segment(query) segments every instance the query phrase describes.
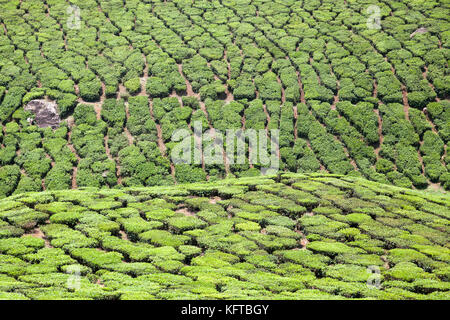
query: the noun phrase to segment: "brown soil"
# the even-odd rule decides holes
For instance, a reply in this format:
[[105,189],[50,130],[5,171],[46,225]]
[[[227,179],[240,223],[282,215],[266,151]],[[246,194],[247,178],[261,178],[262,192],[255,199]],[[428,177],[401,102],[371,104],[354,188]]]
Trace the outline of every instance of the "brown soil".
[[[129,131],[127,127],[128,126],[124,126],[124,133],[125,133],[127,138],[129,142],[129,145],[133,145],[134,143],[134,138]],[[129,106],[128,102],[125,102],[125,107],[127,123],[130,117],[129,110]]]
[[140,78],[141,90],[141,91],[139,94],[139,96],[147,96],[146,89],[146,84],[148,80],[148,75],[149,67],[145,54],[142,54],[145,63],[145,67],[143,73],[143,77]]
[[119,98],[128,94],[128,93],[125,87],[126,86],[124,86],[121,84],[119,84],[119,89],[117,99],[121,99]]
[[45,13],[47,18],[50,18],[49,12],[49,8],[48,4],[44,1]]
[[189,208],[182,206],[184,207],[181,207],[174,212],[179,213],[181,213],[186,216],[194,216],[196,215],[195,212],[191,211]]
[[95,104],[94,107],[95,113],[96,111],[96,116],[97,120],[101,120],[101,112],[102,108],[101,105],[97,104]]
[[[376,98],[378,97],[378,84],[376,80],[377,79],[374,79],[373,86],[373,97]],[[380,102],[379,103],[380,105]]]
[[298,123],[298,109],[296,105],[293,107],[294,117],[294,140],[295,142],[298,138],[298,131],[297,127]]
[[281,87],[281,99],[283,105],[286,101],[285,89],[284,88],[281,80],[279,76],[277,74],[277,81],[278,83]]
[[301,79],[300,73],[297,71],[298,82],[299,84],[301,96],[301,102],[302,104],[306,104],[305,94],[304,92],[303,85]]
[[306,250],[307,246],[309,243],[309,241],[303,233],[304,232],[301,232],[298,228],[297,226],[294,231],[299,234],[302,238],[300,241],[300,243],[302,247],[301,249],[304,250]]
[[94,283],[96,284],[100,286],[100,287],[104,287],[104,285],[101,281],[101,279],[96,279],[98,280]]
[[378,134],[380,138],[379,143],[379,145],[374,151],[377,157],[377,161],[380,157],[379,155],[384,139],[384,137],[382,133],[383,123],[382,119],[380,115],[379,109],[374,109],[374,113],[377,115],[378,119]]
[[55,163],[55,162],[51,157],[49,154],[45,153],[45,156],[46,158],[51,160],[51,166],[54,167]]
[[309,244],[309,240],[305,238],[303,238],[300,242],[303,248],[306,249],[307,245]]
[[128,236],[125,232],[121,230],[120,232],[119,230],[119,233],[121,237],[122,240],[126,240],[127,242],[129,240]]
[[444,161],[444,160],[447,156],[448,150],[448,146],[446,143],[444,146],[444,152],[443,156],[441,160]]
[[[79,163],[81,159],[77,153],[72,143],[71,138],[73,127],[74,126],[73,117],[69,117],[67,120],[68,125],[69,127],[68,138],[68,142],[67,146],[73,154],[75,154],[78,163]],[[73,168],[72,179],[72,188],[75,189],[77,188],[77,184],[76,180],[77,174],[77,166],[74,166]]]
[[408,121],[410,121],[409,114],[409,104],[407,94],[406,88],[402,83],[402,90],[403,104],[404,108],[405,116]]
[[[333,103],[330,108],[332,109],[330,110],[336,110],[336,106],[338,102],[339,104],[339,97],[340,96],[336,95],[334,97]],[[339,117],[341,116],[339,115],[338,115]]]
[[104,140],[105,150],[109,160],[115,161],[114,160],[111,154],[108,142],[109,141],[109,137],[106,135],[104,136]]
[[52,248],[52,247],[49,240],[41,230],[38,226],[37,228],[35,228],[28,233],[24,234],[27,236],[31,236],[36,238],[43,239],[45,242],[45,247],[48,248]]
[[183,69],[182,64],[177,64],[179,73],[181,74],[184,79],[186,84],[186,92],[187,96],[194,96],[200,98],[199,94],[196,94],[193,90],[192,86],[188,80],[185,76],[183,72]]
[[122,185],[123,184],[122,181],[121,170],[121,166],[119,165],[119,161],[117,161],[117,172],[116,170],[117,177],[117,181],[118,185]]
[[6,36],[8,35],[8,32],[6,27],[4,23],[2,23],[3,31]]
[[162,130],[160,124],[156,124],[157,133],[158,139],[158,144],[161,154],[164,154],[162,155],[167,156],[166,153],[166,147],[163,141]]
[[227,65],[227,71],[228,69],[227,75],[229,81],[231,78],[231,66],[229,60],[228,62],[227,51],[225,48],[224,53],[224,61],[226,61]]

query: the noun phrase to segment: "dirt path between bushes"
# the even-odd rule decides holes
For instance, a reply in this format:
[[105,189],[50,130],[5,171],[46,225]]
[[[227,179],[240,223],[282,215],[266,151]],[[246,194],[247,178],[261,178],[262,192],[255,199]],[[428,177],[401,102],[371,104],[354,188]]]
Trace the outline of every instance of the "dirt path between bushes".
[[156,129],[157,133],[157,141],[158,147],[162,156],[168,159],[170,163],[170,166],[171,174],[175,184],[177,183],[175,175],[175,167],[173,163],[167,154],[167,148],[164,142],[161,126],[156,120],[154,116],[153,107],[153,100],[149,99],[149,101],[150,115],[155,124]]
[[410,122],[409,111],[410,106],[409,105],[406,88],[402,83],[402,88],[401,86],[402,91],[403,107],[403,109],[405,114],[406,120]]
[[294,107],[293,105],[293,109],[294,125],[294,144],[298,137],[298,131],[297,127],[298,123],[298,108],[296,104]]
[[119,234],[122,240],[129,241],[128,235],[127,235],[125,231],[121,230],[120,229]]
[[77,160],[77,165],[73,167],[72,178],[72,188],[75,189],[77,188],[77,179],[76,181],[77,173],[77,168],[79,164],[81,159],[77,152],[72,143],[72,134],[74,125],[74,121],[73,117],[69,117],[67,120],[68,126],[69,127],[68,134],[68,143],[67,145],[70,150],[75,156]]
[[3,30],[5,36],[8,36],[8,33],[6,25],[2,22],[2,26]]
[[45,243],[45,248],[53,248],[49,240],[42,231],[39,227],[37,227],[35,228],[29,232],[24,234],[25,236],[29,236],[40,239],[43,239]]
[[190,209],[183,205],[183,206],[180,207],[174,212],[183,214],[183,215],[188,217],[192,217],[196,216],[196,214],[195,212],[190,210]]
[[283,86],[282,82],[278,74],[277,75],[277,81],[281,88],[281,101],[283,106],[286,102],[286,97],[285,90]]
[[125,104],[126,121],[127,123],[123,128],[124,130],[124,132],[128,140],[130,146],[134,144],[134,138],[130,132],[129,131],[127,127],[128,122],[129,122],[130,115],[129,110],[129,105],[127,100],[124,104]]
[[146,54],[142,54],[144,61],[145,66],[143,72],[143,77],[140,77],[140,82],[141,90],[139,94],[137,95],[142,96],[147,96],[146,89],[146,85],[149,77],[148,73],[149,71],[149,67],[147,59],[145,55]]

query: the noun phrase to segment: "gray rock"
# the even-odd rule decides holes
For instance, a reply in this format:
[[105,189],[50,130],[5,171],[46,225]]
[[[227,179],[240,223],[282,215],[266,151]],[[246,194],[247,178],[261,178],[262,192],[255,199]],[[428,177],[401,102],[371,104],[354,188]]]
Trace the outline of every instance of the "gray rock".
[[39,128],[43,128],[50,127],[53,129],[59,128],[60,124],[60,118],[57,105],[55,102],[44,100],[31,100],[24,108],[25,111],[29,111],[35,114],[35,122]]

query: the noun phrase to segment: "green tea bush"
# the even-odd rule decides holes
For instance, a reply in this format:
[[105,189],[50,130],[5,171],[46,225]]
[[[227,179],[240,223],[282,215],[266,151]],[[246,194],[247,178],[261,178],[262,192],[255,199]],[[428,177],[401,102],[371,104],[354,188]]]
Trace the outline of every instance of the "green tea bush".
[[174,235],[167,231],[161,230],[151,230],[140,234],[139,237],[142,240],[160,246],[166,246],[177,247],[181,245],[187,244],[190,239],[190,237],[182,235]]
[[173,228],[174,231],[178,233],[188,230],[196,229],[200,229],[208,225],[203,221],[195,217],[173,217],[168,219],[167,223],[168,223],[169,228]]
[[95,270],[113,264],[120,263],[124,257],[120,253],[114,252],[105,252],[92,248],[77,248],[70,251],[71,256],[72,256],[76,259],[78,259],[89,266]]
[[417,279],[432,279],[433,275],[426,272],[413,263],[409,262],[400,262],[386,272],[385,274],[388,279],[396,279],[404,281],[411,282]]
[[126,88],[130,94],[134,94],[138,93],[141,89],[141,83],[140,78],[133,78],[131,79],[126,81],[124,84]]
[[3,198],[8,196],[12,194],[19,181],[20,175],[20,169],[17,165],[14,165],[10,166],[4,166],[0,168],[0,186],[1,184],[0,191],[0,198]]

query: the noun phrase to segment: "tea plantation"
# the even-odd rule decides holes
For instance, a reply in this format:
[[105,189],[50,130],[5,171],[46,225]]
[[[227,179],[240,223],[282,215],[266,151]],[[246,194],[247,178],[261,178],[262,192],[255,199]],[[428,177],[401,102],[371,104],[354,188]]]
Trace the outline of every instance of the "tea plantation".
[[441,193],[420,191],[384,185],[359,178],[324,174],[289,174],[275,176],[240,178],[207,183],[185,184],[172,187],[125,188],[121,190],[86,188],[75,190],[35,192],[10,197],[0,201],[0,299],[316,299],[450,299],[450,249],[448,241],[450,230],[450,196]]
[[[318,172],[358,176],[374,181],[414,189],[448,190],[450,186],[448,143],[450,138],[449,59],[450,6],[448,1],[336,0],[194,0],[0,0],[0,198],[22,193],[83,187],[142,187],[217,180],[227,177],[244,177],[260,175],[259,163],[232,164],[227,158],[225,165],[197,164],[190,166],[173,163],[170,156],[175,144],[170,138],[176,129],[192,130],[194,121],[203,122],[203,129],[280,129],[279,159],[282,171],[304,173]],[[40,128],[23,106],[36,98],[57,102],[61,122],[59,129]]]
[[[450,157],[448,150],[450,139],[450,2],[443,0],[0,0],[0,299],[170,300],[175,299],[450,299]],[[265,149],[264,137],[274,140],[273,130],[279,130],[275,158],[280,161],[277,175],[260,159],[251,162],[254,146],[248,137],[232,156],[225,151],[229,140],[214,153],[222,162],[211,164],[203,153],[199,163],[178,163],[172,156],[179,146],[172,136],[181,129],[187,132],[188,145],[199,141],[197,133],[259,130],[257,147]],[[207,150],[208,142],[200,139],[200,144]]]

